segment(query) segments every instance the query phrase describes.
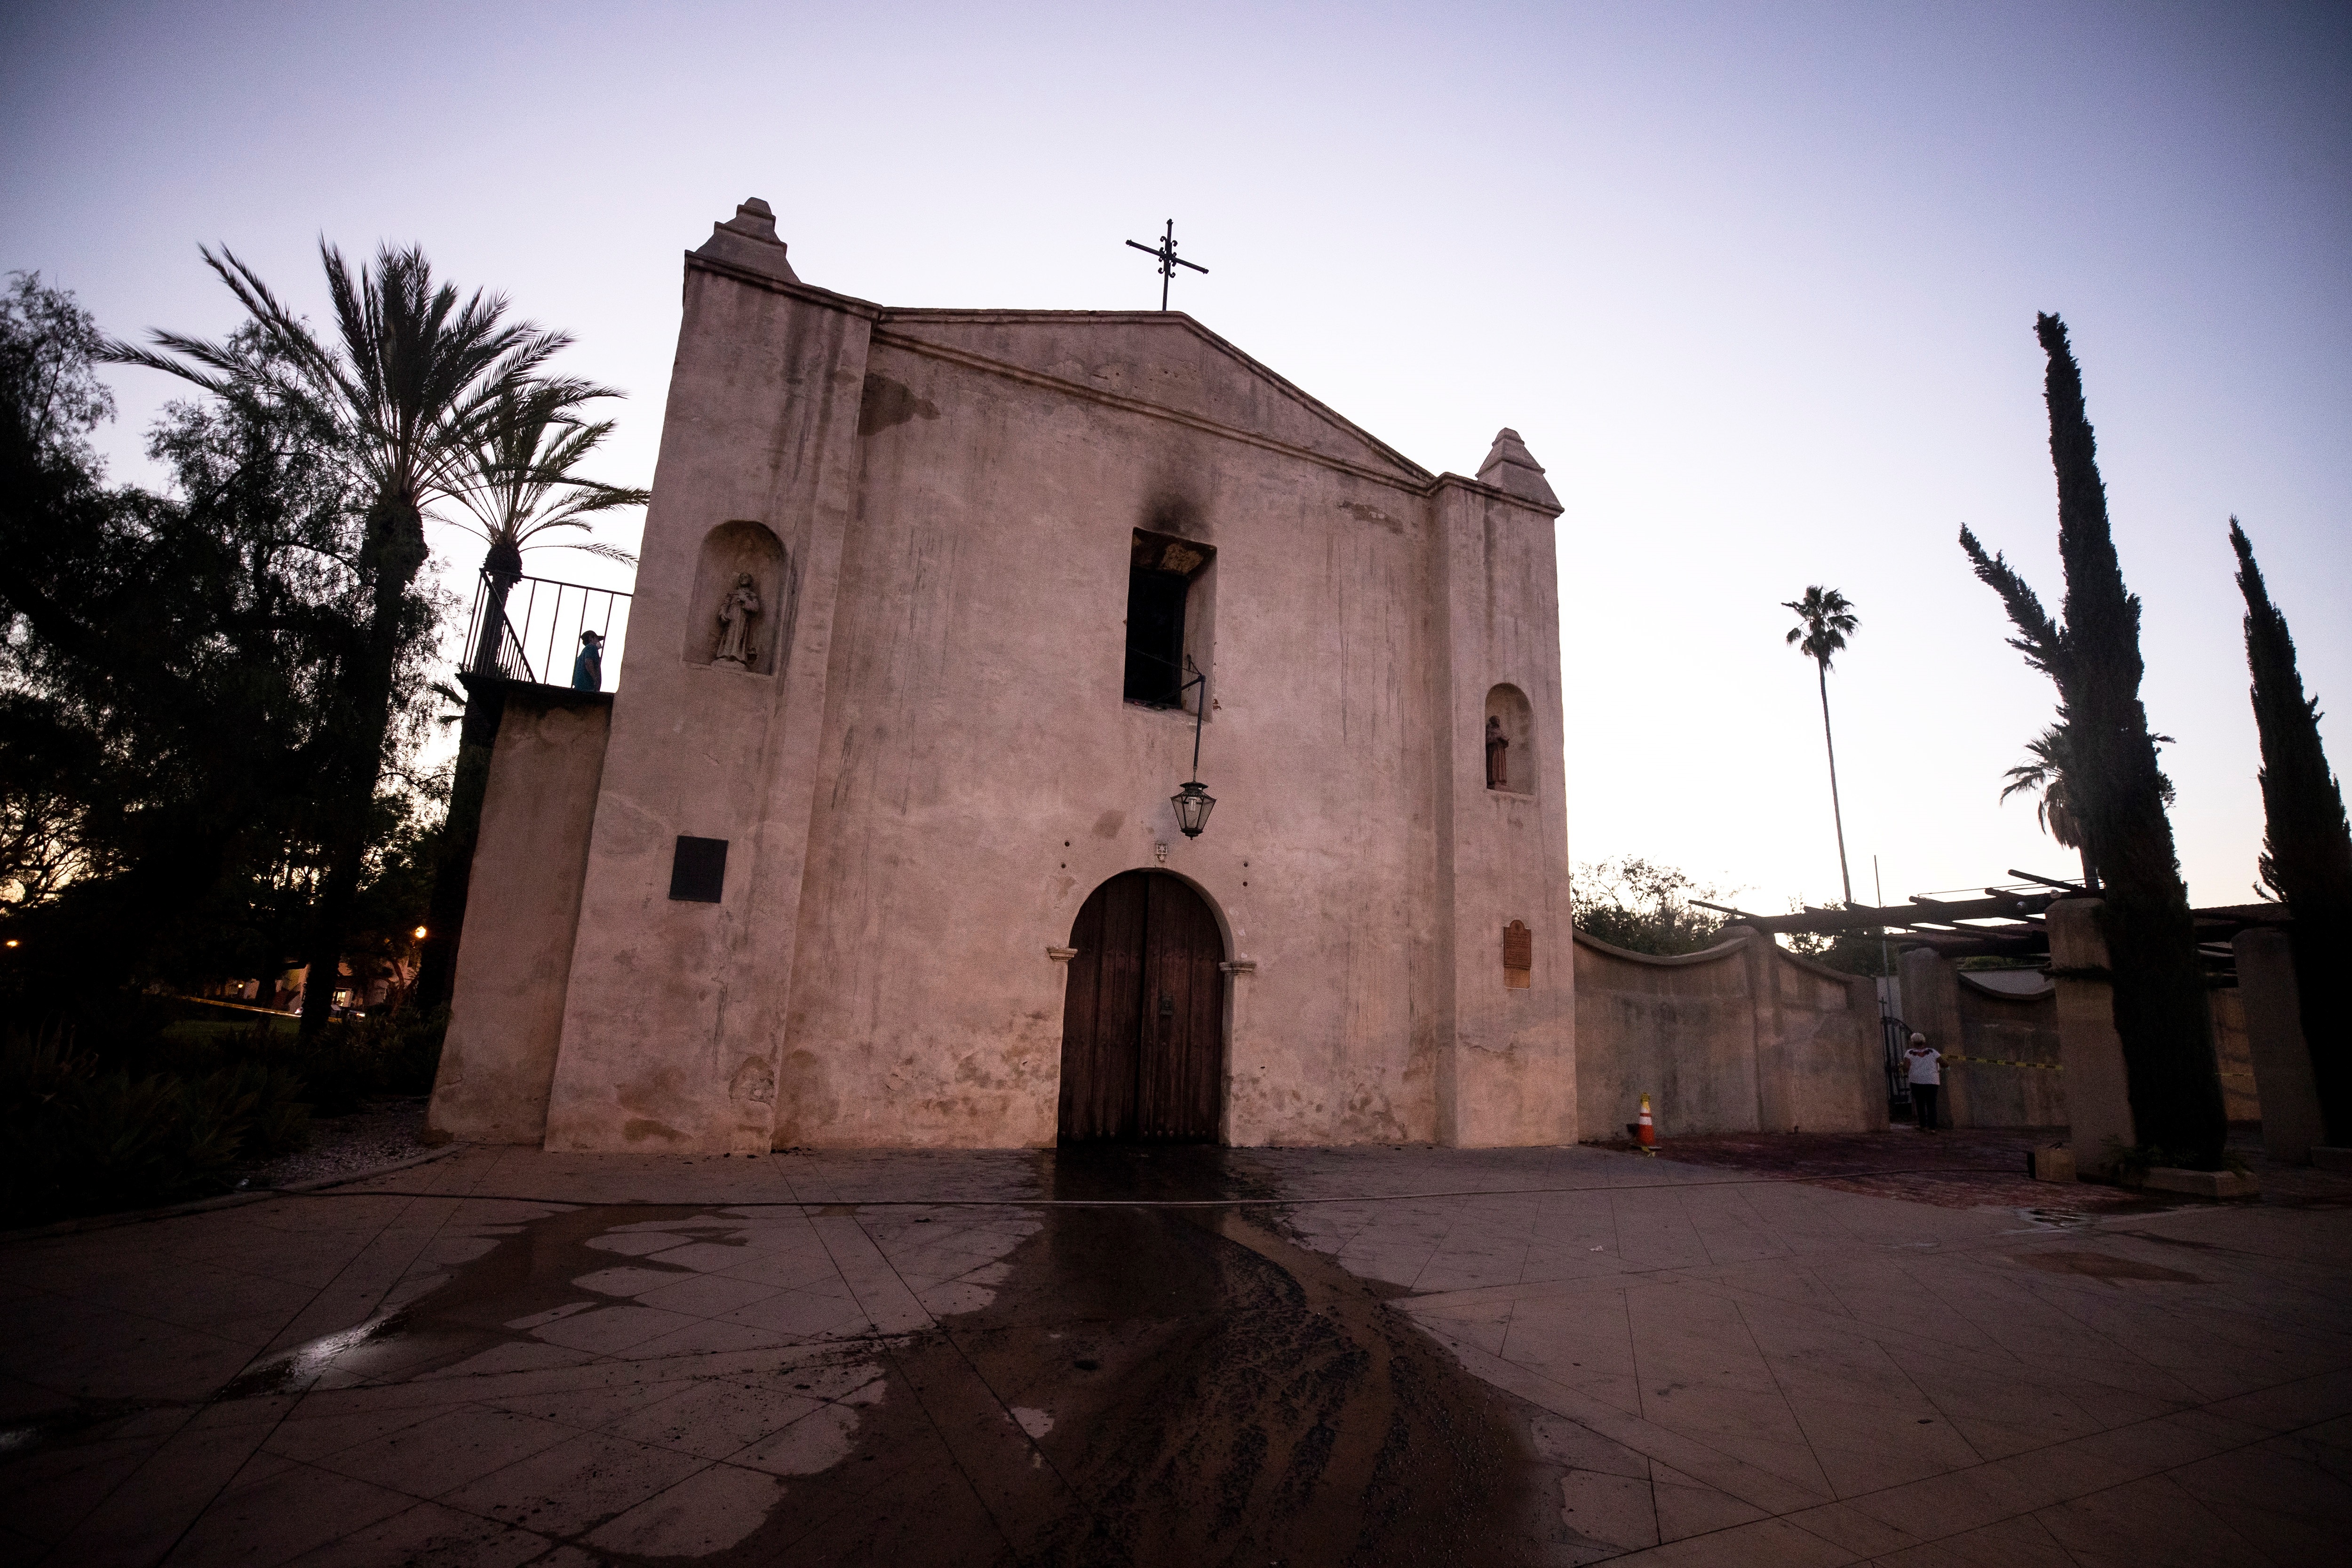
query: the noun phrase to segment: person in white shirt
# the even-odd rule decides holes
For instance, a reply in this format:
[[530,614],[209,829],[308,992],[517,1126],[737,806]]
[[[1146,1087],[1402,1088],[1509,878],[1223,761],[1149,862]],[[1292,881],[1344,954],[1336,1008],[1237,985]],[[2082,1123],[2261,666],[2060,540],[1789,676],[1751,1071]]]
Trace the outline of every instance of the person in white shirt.
[[1910,1094],[1918,1130],[1926,1133],[1937,1131],[1937,1111],[1940,1083],[1940,1053],[1928,1045],[1923,1033],[1911,1034],[1906,1059]]

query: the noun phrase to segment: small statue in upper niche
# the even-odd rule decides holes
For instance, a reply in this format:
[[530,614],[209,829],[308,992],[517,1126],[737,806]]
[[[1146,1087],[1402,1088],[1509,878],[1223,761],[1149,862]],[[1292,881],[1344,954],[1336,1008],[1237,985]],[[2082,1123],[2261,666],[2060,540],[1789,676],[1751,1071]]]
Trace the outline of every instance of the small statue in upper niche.
[[752,574],[743,572],[722,601],[717,615],[719,632],[712,661],[749,668],[758,661],[758,651],[751,636],[751,622],[762,613],[762,605]]
[[1504,734],[1500,717],[1489,716],[1486,721],[1486,786],[1491,789],[1508,790],[1507,752],[1510,742]]

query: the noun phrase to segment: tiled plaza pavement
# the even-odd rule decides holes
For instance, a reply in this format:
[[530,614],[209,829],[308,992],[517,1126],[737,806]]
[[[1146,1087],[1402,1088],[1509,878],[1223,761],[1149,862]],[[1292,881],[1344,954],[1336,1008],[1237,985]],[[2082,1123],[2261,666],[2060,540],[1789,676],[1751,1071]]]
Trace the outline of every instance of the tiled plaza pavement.
[[[2034,1180],[2028,1170],[2028,1152],[2069,1142],[2064,1128],[1947,1130],[1926,1135],[1906,1122],[1882,1131],[1845,1133],[1732,1133],[1664,1137],[1658,1147],[1661,1158],[1759,1174],[1785,1176],[1835,1189],[1956,1207],[2059,1208],[2086,1215],[2119,1215],[2179,1206],[2173,1199],[2115,1185],[2078,1183],[2058,1187]],[[2230,1150],[2260,1180],[2265,1203],[2352,1200],[2352,1180],[2302,1165],[2274,1165],[2263,1152],[2259,1123],[2232,1124]]]
[[[1202,1151],[1123,1189],[1223,1208],[1054,1207],[1107,1189],[1043,1154],[784,1155],[757,1160],[587,1157],[473,1149],[351,1190],[0,1246],[0,1563],[338,1563],[1350,1562],[1845,1563],[2288,1563],[2343,1562],[2352,1511],[2352,1202],[2186,1206],[2050,1227],[2009,1208],[1953,1209],[1600,1151]],[[1475,1457],[1477,1488],[1397,1474],[1389,1455]],[[1401,1329],[1423,1327],[1471,1376]],[[1237,1337],[1220,1317],[1274,1328]]]

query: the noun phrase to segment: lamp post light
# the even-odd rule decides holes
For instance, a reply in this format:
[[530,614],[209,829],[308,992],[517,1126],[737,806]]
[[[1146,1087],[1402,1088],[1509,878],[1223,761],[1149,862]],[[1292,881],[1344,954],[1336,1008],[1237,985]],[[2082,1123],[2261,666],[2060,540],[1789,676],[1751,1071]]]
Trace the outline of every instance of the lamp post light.
[[1180,688],[1180,692],[1197,687],[1195,747],[1192,777],[1171,800],[1181,830],[1187,838],[1197,838],[1203,829],[1216,803],[1198,779],[1201,734],[1208,701],[1205,688],[1205,678],[1187,654],[1185,663],[1192,677]]

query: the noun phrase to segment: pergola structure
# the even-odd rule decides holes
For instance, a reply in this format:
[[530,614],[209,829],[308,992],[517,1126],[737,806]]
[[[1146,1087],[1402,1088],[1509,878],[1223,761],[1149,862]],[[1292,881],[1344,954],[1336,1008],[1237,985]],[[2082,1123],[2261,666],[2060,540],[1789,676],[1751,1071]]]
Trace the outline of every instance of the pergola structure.
[[[1831,909],[1806,906],[1801,912],[1764,916],[1702,900],[1692,901],[1769,934],[1894,933],[1905,946],[1926,947],[1948,959],[1982,956],[2045,962],[2051,949],[2043,918],[2051,905],[2063,899],[2098,896],[2082,885],[2010,869],[2018,883],[1986,887],[1980,898],[1915,895],[1905,905]],[[2240,931],[2254,926],[2285,925],[2293,919],[2285,905],[2266,902],[2193,910],[2200,954],[2210,963],[2225,967],[2234,963],[2231,942]]]

